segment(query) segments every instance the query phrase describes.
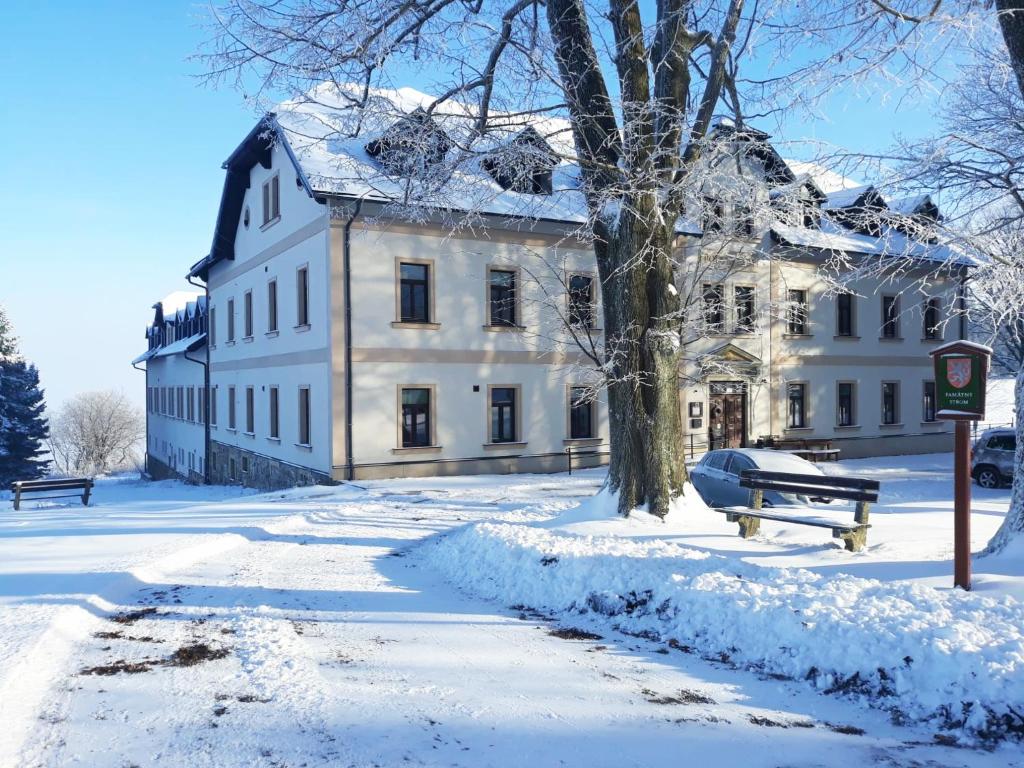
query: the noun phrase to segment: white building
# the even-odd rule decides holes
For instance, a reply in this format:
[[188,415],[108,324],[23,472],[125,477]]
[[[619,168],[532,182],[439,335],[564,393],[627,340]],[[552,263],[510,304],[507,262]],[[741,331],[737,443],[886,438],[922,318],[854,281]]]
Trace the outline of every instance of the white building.
[[[583,397],[594,373],[585,351],[587,339],[600,340],[600,288],[591,245],[575,236],[582,219],[572,166],[543,151],[540,133],[523,131],[507,141],[529,145],[533,164],[524,184],[484,162],[472,173],[449,179],[476,214],[436,213],[413,221],[393,217],[390,203],[402,194],[402,181],[387,155],[409,128],[438,132],[437,152],[448,151],[443,132],[416,108],[428,98],[406,90],[391,95],[405,114],[348,142],[312,140],[337,113],[310,108],[262,120],[225,162],[226,178],[211,252],[188,273],[208,286],[209,480],[267,487],[383,476],[565,470],[570,450],[576,467],[604,462],[608,437],[604,404]],[[762,436],[829,439],[846,456],[943,450],[951,438],[929,409],[929,348],[951,334],[934,313],[947,317],[957,300],[958,274],[937,281],[928,321],[894,305],[909,300],[896,288],[890,294],[866,285],[852,301],[827,296],[817,270],[831,249],[877,255],[906,233],[859,231],[857,213],[887,204],[871,189],[828,197],[779,159],[762,135],[736,139],[759,142],[757,172],[764,174],[765,194],[794,187],[810,206],[805,218],[749,221],[745,246],[757,256],[743,269],[707,278],[705,312],[720,313],[714,333],[695,340],[680,392],[687,442],[700,452],[708,445],[752,445]],[[679,258],[683,265],[718,235],[711,227],[679,224]],[[163,463],[171,442],[151,412],[150,452]],[[565,344],[567,316],[584,344]],[[180,371],[201,386],[202,366]],[[915,244],[926,261],[939,246]],[[919,206],[909,216],[938,215]],[[151,376],[162,358],[150,356]]]
[[206,413],[207,323],[207,297],[201,293],[177,291],[153,306],[155,313],[153,322],[146,330],[147,350],[132,362],[137,367],[145,363],[146,389],[146,468],[149,476],[158,479],[177,477],[193,482],[204,482],[207,447]]

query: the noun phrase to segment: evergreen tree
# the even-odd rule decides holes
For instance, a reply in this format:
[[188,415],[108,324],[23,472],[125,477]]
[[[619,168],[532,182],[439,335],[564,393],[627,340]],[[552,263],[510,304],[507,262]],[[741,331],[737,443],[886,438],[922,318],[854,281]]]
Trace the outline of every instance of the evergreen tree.
[[46,452],[44,442],[48,436],[48,425],[44,413],[44,400],[36,367],[20,358],[9,320],[0,307],[0,488],[6,488],[12,481],[38,478],[46,472],[49,461],[41,458]]

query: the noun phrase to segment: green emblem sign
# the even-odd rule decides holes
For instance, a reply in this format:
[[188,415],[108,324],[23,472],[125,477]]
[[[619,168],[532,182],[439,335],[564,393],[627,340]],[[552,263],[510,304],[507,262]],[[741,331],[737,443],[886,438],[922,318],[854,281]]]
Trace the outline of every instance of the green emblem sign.
[[989,351],[987,347],[969,342],[958,341],[947,344],[932,351],[935,372],[936,414],[937,419],[955,420],[959,419],[978,420],[985,416],[985,398]]

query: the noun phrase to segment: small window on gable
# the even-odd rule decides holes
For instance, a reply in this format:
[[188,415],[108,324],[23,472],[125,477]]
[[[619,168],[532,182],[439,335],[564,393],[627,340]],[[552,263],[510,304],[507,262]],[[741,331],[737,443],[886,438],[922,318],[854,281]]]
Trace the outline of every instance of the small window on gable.
[[400,119],[382,134],[365,145],[366,152],[380,163],[387,173],[401,176],[423,176],[434,166],[440,164],[451,147],[451,141],[447,135],[423,109],[418,109],[412,113]]
[[275,174],[274,176],[264,183],[262,188],[263,222],[264,226],[274,221],[280,217],[280,202],[279,175]]
[[246,229],[248,229],[250,225],[250,209],[247,205],[244,210],[243,217],[243,224]]
[[526,194],[551,194],[553,189],[553,169],[557,165],[558,159],[551,147],[537,131],[531,127],[527,127],[510,141],[492,151],[482,162],[483,167],[503,189]]

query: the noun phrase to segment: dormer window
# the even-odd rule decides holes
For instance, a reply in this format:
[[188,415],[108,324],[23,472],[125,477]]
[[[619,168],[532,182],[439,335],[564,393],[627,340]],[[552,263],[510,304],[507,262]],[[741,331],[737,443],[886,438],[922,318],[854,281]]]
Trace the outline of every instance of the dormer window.
[[422,176],[433,166],[440,164],[451,147],[451,141],[445,133],[423,109],[418,109],[394,124],[379,137],[367,143],[365,147],[367,153],[378,161],[387,172],[399,176]]
[[262,187],[262,206],[263,216],[262,225],[266,226],[280,218],[280,200],[279,175],[275,174],[274,176],[265,182]]
[[553,168],[557,165],[558,159],[551,147],[537,131],[531,127],[527,127],[509,142],[491,152],[482,162],[483,167],[503,189],[526,194],[551,194],[553,187]]

